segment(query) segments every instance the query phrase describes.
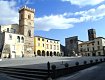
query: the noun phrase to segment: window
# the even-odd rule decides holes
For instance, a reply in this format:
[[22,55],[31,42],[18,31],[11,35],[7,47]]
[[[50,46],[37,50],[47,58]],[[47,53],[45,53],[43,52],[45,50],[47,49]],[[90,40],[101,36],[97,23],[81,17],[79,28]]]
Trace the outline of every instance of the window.
[[52,45],[50,45],[50,49],[52,49]]
[[40,38],[38,38],[38,41],[40,41]]
[[14,51],[12,51],[12,53],[17,53]]
[[12,35],[10,33],[9,38],[9,40],[12,40]]
[[99,45],[99,41],[97,41],[98,46]]
[[49,49],[48,44],[46,44],[47,48],[48,49]]
[[21,37],[21,42],[24,43],[24,37]]
[[29,13],[28,18],[29,19],[31,19],[31,15]]
[[9,28],[7,28],[7,32],[9,32]]
[[48,40],[47,41],[48,43]]
[[52,43],[52,41],[49,42]]
[[44,41],[44,39],[41,40]]
[[31,37],[31,30],[28,30],[28,36]]
[[94,52],[94,48],[93,46],[93,50]]
[[56,45],[54,45],[54,50],[56,50]]
[[17,42],[20,42],[20,38],[21,37],[17,36]]
[[94,43],[91,44],[94,46]]
[[70,43],[71,44],[73,44],[73,40],[71,38]]
[[44,43],[43,46],[44,48]]
[[89,48],[87,48],[87,51],[89,51]]

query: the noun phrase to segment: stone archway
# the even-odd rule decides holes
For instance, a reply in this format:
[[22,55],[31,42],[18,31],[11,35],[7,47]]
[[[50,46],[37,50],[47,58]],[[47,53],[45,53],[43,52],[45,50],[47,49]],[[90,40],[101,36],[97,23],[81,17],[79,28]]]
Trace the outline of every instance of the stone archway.
[[59,56],[59,52],[57,52],[57,56]]
[[47,51],[47,56],[49,56],[49,51]]
[[92,56],[96,56],[96,53],[94,52],[93,51]]
[[90,53],[88,53],[88,56],[90,56]]
[[45,51],[43,49],[42,54],[42,56],[45,56]]
[[56,56],[56,52],[54,52],[54,56]]
[[50,53],[50,56],[54,56],[52,54],[52,50]]
[[36,57],[36,52],[34,52],[34,56]]
[[31,37],[31,30],[28,30],[28,36]]
[[39,56],[41,56],[41,51],[39,49],[37,52],[38,57]]

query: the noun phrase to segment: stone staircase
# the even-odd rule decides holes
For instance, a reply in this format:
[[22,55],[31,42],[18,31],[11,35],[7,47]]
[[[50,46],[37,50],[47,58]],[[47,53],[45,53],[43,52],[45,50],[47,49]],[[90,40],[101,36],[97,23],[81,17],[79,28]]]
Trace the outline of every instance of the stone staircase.
[[48,74],[47,70],[34,69],[30,69],[18,68],[4,67],[0,67],[0,72],[3,73],[7,74],[8,76],[16,78],[22,80],[46,80],[48,76]]

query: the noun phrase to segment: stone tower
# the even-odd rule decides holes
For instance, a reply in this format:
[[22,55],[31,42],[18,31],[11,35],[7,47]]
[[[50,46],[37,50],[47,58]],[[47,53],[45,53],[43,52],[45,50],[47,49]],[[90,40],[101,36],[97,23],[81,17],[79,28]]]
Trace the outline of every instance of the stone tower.
[[24,56],[26,57],[30,57],[34,56],[34,15],[35,9],[32,9],[25,6],[26,7],[21,8],[19,11],[19,33],[23,35],[24,35],[25,38],[24,43]]
[[95,29],[89,29],[88,32],[88,37],[89,41],[92,40],[94,40],[96,37],[96,33]]

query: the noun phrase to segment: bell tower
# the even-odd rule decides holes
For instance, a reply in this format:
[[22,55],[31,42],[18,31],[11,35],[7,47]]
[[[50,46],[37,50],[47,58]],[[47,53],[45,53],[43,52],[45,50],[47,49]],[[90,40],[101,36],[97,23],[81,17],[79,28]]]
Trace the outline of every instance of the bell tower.
[[89,41],[94,40],[96,37],[96,33],[95,29],[89,29],[88,32],[88,37]]
[[26,7],[21,8],[19,11],[19,33],[23,35],[24,35],[25,38],[24,43],[24,56],[26,57],[30,57],[34,56],[34,15],[35,9],[32,9],[25,6]]

